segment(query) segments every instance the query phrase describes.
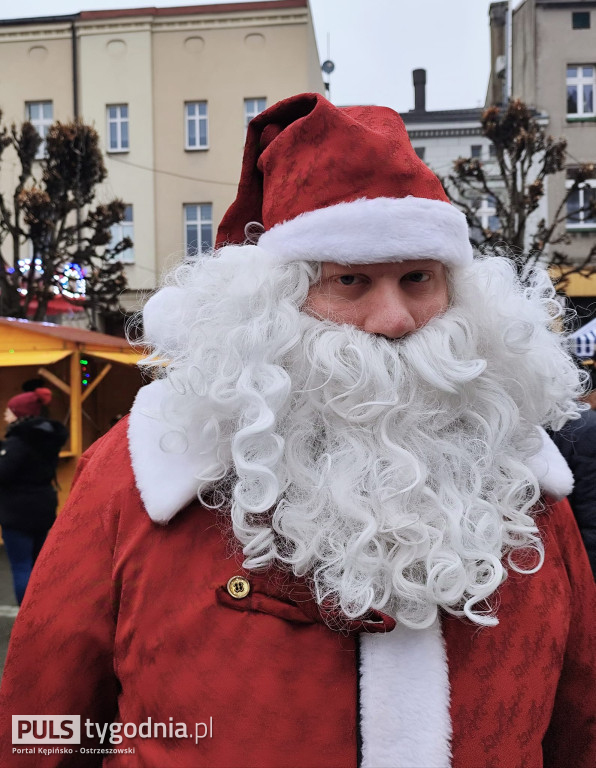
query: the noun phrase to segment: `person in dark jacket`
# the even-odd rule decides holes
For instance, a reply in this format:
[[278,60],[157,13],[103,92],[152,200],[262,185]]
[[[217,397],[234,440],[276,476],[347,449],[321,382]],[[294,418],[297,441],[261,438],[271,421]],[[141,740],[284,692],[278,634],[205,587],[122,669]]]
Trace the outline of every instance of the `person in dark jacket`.
[[577,521],[580,532],[588,554],[593,573],[596,579],[596,410],[591,409],[582,412],[579,419],[567,422],[561,430],[553,434],[553,439],[572,471],[574,478],[574,489],[568,498]]
[[55,519],[57,503],[57,493],[54,483],[59,452],[67,437],[67,430],[64,424],[41,415],[51,399],[51,390],[38,387],[35,391],[19,394],[9,400],[5,413],[5,420],[8,426],[4,440],[0,441],[0,525],[11,567],[16,598],[20,606],[36,558]]

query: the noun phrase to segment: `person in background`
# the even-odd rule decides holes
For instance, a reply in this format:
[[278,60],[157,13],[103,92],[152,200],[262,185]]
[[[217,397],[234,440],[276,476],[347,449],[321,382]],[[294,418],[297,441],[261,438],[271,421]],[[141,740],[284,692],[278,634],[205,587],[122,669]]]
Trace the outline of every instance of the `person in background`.
[[0,523],[2,535],[10,563],[17,602],[21,604],[35,560],[55,519],[57,504],[57,495],[55,479],[59,453],[68,436],[67,428],[60,422],[47,418],[44,411],[51,400],[52,394],[48,388],[39,387],[33,391],[18,394],[9,400],[4,417],[8,426],[4,440],[0,441]]
[[581,398],[590,406],[589,410],[582,411],[578,419],[567,422],[562,429],[553,434],[553,440],[570,467],[574,477],[574,487],[568,498],[578,524],[579,529],[587,551],[593,573],[596,579],[596,409],[596,371],[590,367],[591,390]]

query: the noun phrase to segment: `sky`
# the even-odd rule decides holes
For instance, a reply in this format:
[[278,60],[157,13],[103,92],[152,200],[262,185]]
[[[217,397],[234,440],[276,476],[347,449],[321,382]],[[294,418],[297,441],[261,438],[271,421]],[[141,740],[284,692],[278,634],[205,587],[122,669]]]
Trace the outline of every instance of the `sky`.
[[[310,0],[321,63],[330,58],[336,67],[330,78],[330,99],[338,105],[359,104],[377,104],[391,107],[399,111],[407,111],[414,106],[412,70],[418,68],[427,69],[427,110],[451,109],[482,106],[485,100],[490,62],[488,12],[492,0]],[[0,19],[68,14],[80,11],[153,6],[183,6],[201,4],[194,0],[140,0],[0,0]],[[211,5],[231,0],[210,0]],[[513,0],[515,8],[522,0]]]

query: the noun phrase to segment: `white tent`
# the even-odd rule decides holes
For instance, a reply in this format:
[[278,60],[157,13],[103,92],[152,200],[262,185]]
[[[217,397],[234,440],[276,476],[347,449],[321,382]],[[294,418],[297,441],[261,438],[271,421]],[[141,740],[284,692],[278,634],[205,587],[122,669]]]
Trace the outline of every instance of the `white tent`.
[[596,338],[596,319],[595,318],[569,336],[572,343],[572,351],[578,358],[585,359],[593,358],[595,356]]

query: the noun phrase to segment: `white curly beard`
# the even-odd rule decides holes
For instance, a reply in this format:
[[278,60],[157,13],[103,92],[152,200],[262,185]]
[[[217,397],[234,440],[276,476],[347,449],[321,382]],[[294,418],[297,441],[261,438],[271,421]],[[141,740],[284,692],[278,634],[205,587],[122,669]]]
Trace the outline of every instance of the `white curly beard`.
[[373,608],[390,614],[410,627],[429,627],[440,608],[486,625],[497,622],[486,601],[506,578],[503,556],[512,568],[529,572],[541,566],[543,550],[533,518],[540,495],[537,480],[526,464],[539,446],[536,424],[558,427],[577,411],[578,377],[559,336],[550,330],[555,305],[546,275],[537,275],[533,289],[521,289],[510,265],[494,256],[452,276],[452,308],[412,335],[394,342],[300,313],[315,269],[303,262],[274,268],[261,262],[258,246],[224,248],[217,258],[179,270],[174,313],[169,324],[153,334],[154,360],[170,357],[167,375],[174,386],[164,414],[179,429],[207,432],[219,447],[219,463],[198,479],[198,495],[220,492],[222,505],[229,507],[235,535],[242,544],[247,568],[263,568],[276,561],[309,579],[316,599],[354,619]]

